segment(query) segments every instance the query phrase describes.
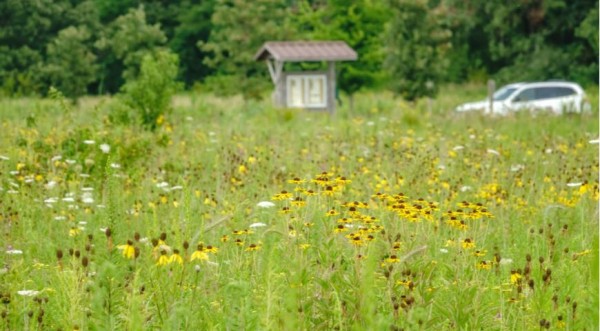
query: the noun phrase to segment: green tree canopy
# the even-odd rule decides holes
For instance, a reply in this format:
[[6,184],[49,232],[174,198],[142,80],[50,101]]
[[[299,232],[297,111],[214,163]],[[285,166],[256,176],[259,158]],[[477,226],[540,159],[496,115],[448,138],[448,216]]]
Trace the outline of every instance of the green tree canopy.
[[389,85],[393,92],[400,95],[404,98],[411,101],[424,96],[434,96],[437,91],[437,87],[443,76],[448,63],[444,57],[450,46],[450,31],[441,26],[437,15],[443,13],[435,8],[429,8],[426,0],[391,0],[391,6],[394,14],[386,32],[387,50],[386,67],[388,68],[391,79]]
[[49,81],[51,85],[59,89],[65,96],[72,97],[77,97],[86,94],[88,85],[93,82],[96,78],[97,65],[95,63],[96,57],[92,51],[89,42],[91,35],[87,28],[83,27],[74,27],[72,26],[60,31],[58,35],[47,47],[47,60],[41,69],[43,73]]

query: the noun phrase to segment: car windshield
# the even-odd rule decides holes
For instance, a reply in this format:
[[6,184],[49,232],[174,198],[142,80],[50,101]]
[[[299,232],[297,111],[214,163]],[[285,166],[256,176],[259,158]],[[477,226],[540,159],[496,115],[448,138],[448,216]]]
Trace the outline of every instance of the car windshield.
[[517,88],[515,87],[504,87],[494,93],[493,98],[494,101],[502,101],[509,97]]

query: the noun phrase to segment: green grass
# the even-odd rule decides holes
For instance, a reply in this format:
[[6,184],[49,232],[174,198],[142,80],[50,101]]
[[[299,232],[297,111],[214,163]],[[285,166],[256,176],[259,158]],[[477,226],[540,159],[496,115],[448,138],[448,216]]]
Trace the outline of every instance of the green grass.
[[[598,138],[597,95],[590,95],[595,111],[593,116],[531,116],[524,114],[507,118],[487,118],[474,114],[458,116],[450,111],[458,104],[486,93],[476,86],[446,87],[436,101],[408,104],[383,93],[358,94],[352,112],[345,102],[335,115],[272,108],[265,103],[191,95],[176,97],[174,110],[154,134],[131,125],[135,119],[111,99],[84,99],[72,107],[49,100],[5,100],[1,102],[0,167],[0,298],[0,327],[4,329],[245,330],[433,330],[529,330],[546,328],[572,330],[597,330],[598,326],[598,145],[588,142]],[[219,248],[217,252],[204,252],[209,260],[189,260],[200,244]],[[303,199],[303,207],[291,202],[282,191]],[[137,256],[125,257],[128,239]],[[256,206],[260,201],[273,201],[273,209]],[[18,294],[22,290],[40,291],[34,297]],[[158,266],[162,250],[170,262]],[[178,250],[184,263],[177,263],[173,250]],[[107,154],[101,150],[102,143],[111,147]],[[12,248],[23,254],[7,254]],[[305,182],[290,183],[295,177]]]

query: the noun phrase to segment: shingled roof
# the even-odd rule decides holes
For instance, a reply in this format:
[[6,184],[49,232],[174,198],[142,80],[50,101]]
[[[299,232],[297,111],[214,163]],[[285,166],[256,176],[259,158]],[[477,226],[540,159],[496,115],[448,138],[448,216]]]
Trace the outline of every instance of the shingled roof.
[[315,61],[334,61],[357,60],[357,53],[343,41],[269,41],[264,44],[254,57],[258,61],[269,59],[274,59],[278,61],[294,62]]

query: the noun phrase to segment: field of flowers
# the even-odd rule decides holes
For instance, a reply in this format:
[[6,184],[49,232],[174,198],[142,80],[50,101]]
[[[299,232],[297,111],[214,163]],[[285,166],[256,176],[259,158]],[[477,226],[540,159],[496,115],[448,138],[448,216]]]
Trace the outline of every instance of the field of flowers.
[[598,330],[598,116],[556,116],[520,114],[510,118],[486,118],[473,114],[465,116],[396,101],[386,95],[362,95],[352,112],[343,107],[336,115],[273,109],[260,104],[200,97],[179,99],[172,114],[160,118],[157,132],[148,132],[130,124],[131,114],[117,110],[110,100],[83,102],[75,107],[60,101],[2,100],[0,117],[0,330],[301,330]]

